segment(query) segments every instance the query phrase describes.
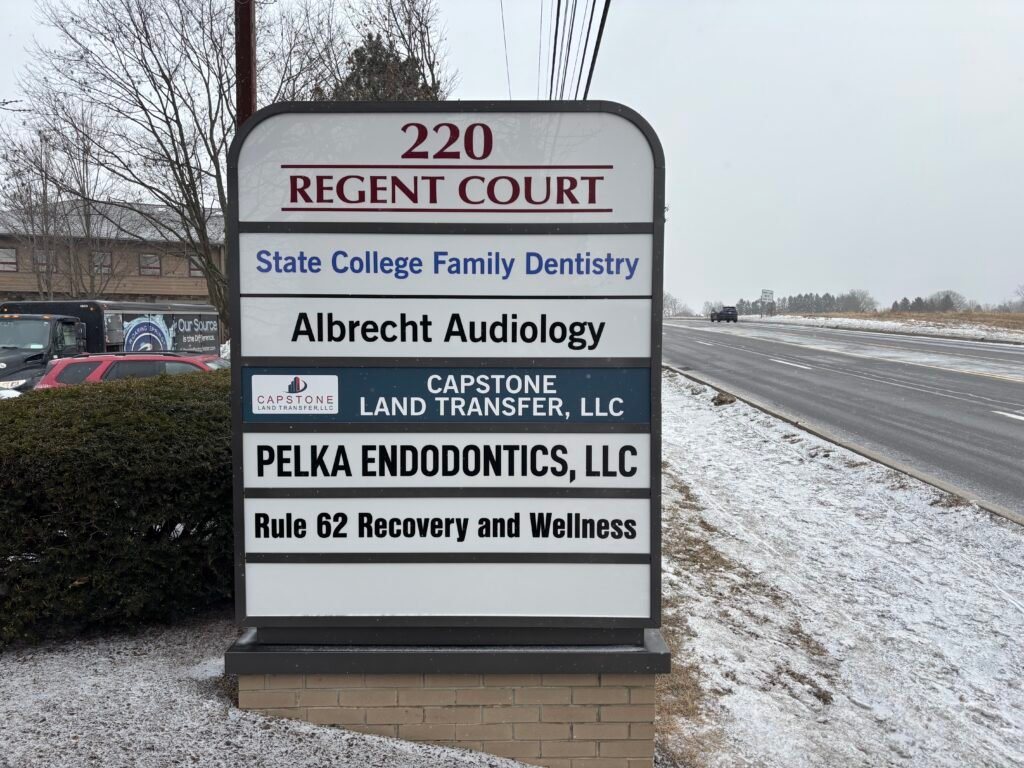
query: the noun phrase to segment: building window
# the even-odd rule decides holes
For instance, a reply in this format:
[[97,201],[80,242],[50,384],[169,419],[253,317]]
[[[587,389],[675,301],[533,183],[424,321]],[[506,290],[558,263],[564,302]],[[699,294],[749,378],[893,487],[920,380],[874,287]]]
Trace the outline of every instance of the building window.
[[18,270],[16,250],[14,249],[2,248],[4,249],[0,249],[0,272],[14,272]]
[[204,273],[199,262],[195,257],[189,257],[189,276],[193,278],[204,278]]
[[42,273],[55,272],[56,270],[55,252],[51,250],[33,250],[33,267],[36,272]]
[[162,272],[161,267],[161,257],[157,254],[139,254],[139,274],[142,276],[161,276]]
[[92,261],[92,270],[94,274],[108,275],[112,273],[112,252],[100,252],[96,251],[91,253]]

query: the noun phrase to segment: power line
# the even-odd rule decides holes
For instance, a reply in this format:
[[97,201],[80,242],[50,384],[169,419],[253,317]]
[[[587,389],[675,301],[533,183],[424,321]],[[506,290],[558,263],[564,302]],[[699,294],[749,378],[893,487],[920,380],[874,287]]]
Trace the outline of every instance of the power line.
[[605,26],[610,3],[610,0],[605,0],[601,19],[593,53],[584,95],[584,101],[588,98],[590,88]]
[[503,8],[503,0],[499,0],[500,13],[502,28],[504,48],[506,69],[506,75],[508,90],[508,96],[510,101],[512,99],[510,79],[510,71],[508,55],[507,38],[505,24],[505,20]]
[[583,68],[583,62],[585,59],[586,51],[589,45],[590,34],[597,0],[591,0],[591,7],[589,19],[587,27],[586,38],[582,49],[581,50],[582,54],[581,63],[576,83],[574,99],[579,100],[579,91],[582,80]]
[[573,0],[564,53],[564,60],[561,77],[561,82],[559,90],[559,99],[564,98],[564,94],[566,81],[568,75],[571,58],[571,53],[573,33],[575,28],[575,21],[577,5],[577,0]]
[[584,50],[582,46],[584,35],[583,29],[584,25],[583,21],[586,16],[586,9],[587,5],[590,0],[584,0],[584,8],[581,15],[580,28],[578,36],[579,45],[577,45],[577,53],[573,60],[572,67],[568,74],[566,82],[568,86],[568,94],[571,98],[574,88],[573,83],[577,81],[578,74],[582,57]]
[[548,99],[552,98],[554,90],[554,79],[556,67],[556,48],[558,40],[558,29],[560,21],[561,0],[557,0],[555,23],[553,31],[552,44],[551,48],[552,52],[552,58],[550,76],[549,82]]
[[558,46],[558,58],[555,76],[555,86],[552,92],[551,98],[555,99],[559,98],[559,91],[561,86],[563,66],[565,60],[566,42],[569,31],[568,23],[566,23],[568,15],[568,0],[566,0],[567,10],[566,16],[562,20],[560,35],[556,34],[559,38],[557,42]]
[[538,35],[537,69],[536,90],[536,94],[535,98],[539,100],[540,94],[541,71],[542,63],[543,29],[544,23],[544,0],[540,0],[539,26]]
[[[548,50],[552,50],[554,43],[554,37],[553,37],[555,21],[555,0],[550,0],[550,8],[548,24]],[[545,57],[545,72],[544,79],[547,79],[550,66],[547,61],[547,57]]]

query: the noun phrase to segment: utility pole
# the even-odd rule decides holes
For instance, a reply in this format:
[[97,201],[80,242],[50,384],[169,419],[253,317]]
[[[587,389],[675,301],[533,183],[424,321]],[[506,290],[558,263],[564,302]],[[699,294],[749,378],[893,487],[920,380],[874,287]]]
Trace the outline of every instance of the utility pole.
[[50,230],[51,226],[49,204],[48,188],[50,160],[50,150],[49,135],[44,131],[39,132],[42,157],[42,236],[45,271],[40,275],[40,260],[33,247],[33,267],[37,274],[37,284],[43,297],[52,300],[53,296],[53,266],[52,261],[56,253]]
[[256,110],[256,68],[255,47],[256,33],[255,0],[235,0],[236,76],[236,126],[240,126]]

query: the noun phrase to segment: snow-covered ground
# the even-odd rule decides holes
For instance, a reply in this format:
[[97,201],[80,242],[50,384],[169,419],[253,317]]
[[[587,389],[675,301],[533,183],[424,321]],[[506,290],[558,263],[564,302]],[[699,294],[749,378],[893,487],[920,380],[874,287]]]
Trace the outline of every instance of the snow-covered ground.
[[[669,374],[664,389],[665,516],[664,529],[665,599],[679,652],[675,662],[690,661],[700,690],[699,719],[674,722],[677,732],[666,743],[699,766],[1024,766],[1024,529],[798,430],[742,403],[712,406],[713,390]],[[671,713],[670,702],[661,701],[662,713]]]
[[[676,651],[673,674],[659,683],[659,766],[716,767],[1024,766],[1024,530],[783,423],[740,402],[713,406],[714,391],[668,372],[663,383],[665,632]],[[46,645],[0,654],[0,768],[217,766],[391,768],[519,765],[485,755],[407,743],[239,711],[232,706],[222,673],[223,653],[237,633],[228,620],[212,619],[126,637]]]
[[763,318],[757,315],[742,315],[741,322],[764,322],[844,329],[950,337],[986,341],[1002,341],[1024,343],[1024,332],[984,325],[969,323],[952,324],[944,322],[933,322],[926,320],[885,320],[816,316],[781,315]]
[[230,702],[222,677],[224,652],[237,635],[236,627],[226,619],[198,622],[168,630],[153,629],[136,638],[123,637],[45,646],[0,655],[0,768],[167,768],[174,765],[201,768],[523,768],[519,763],[487,755],[353,733],[349,731],[238,711]]

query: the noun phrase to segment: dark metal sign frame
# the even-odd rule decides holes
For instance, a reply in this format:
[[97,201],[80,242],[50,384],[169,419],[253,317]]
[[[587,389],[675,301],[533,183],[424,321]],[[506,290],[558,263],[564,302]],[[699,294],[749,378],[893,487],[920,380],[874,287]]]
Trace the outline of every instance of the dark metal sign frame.
[[[541,102],[525,101],[377,103],[285,102],[261,109],[239,129],[228,154],[229,205],[226,218],[230,296],[232,359],[232,423],[236,620],[241,626],[294,630],[298,642],[303,632],[320,628],[439,628],[449,640],[473,642],[474,631],[503,627],[542,630],[591,628],[600,630],[656,628],[661,624],[661,369],[665,162],[661,144],[651,126],[636,112],[618,103],[597,101]],[[236,354],[241,333],[240,233],[354,233],[408,234],[651,234],[652,242],[650,358],[332,358],[332,364],[353,367],[449,367],[586,368],[650,367],[650,490],[602,488],[577,489],[473,488],[244,489],[242,431],[289,433],[367,432],[367,424],[349,425],[311,422],[243,423],[242,369],[247,366],[310,367],[312,358],[245,357]],[[650,576],[649,616],[638,618],[522,616],[368,616],[290,617],[249,615],[246,607],[245,562],[268,562],[268,554],[245,554],[244,498],[380,498],[467,497],[650,498],[650,543],[648,555],[625,555],[534,553],[474,553],[331,555],[331,562],[373,561],[378,562],[438,562],[649,563]],[[650,222],[543,224],[414,223],[238,222],[238,159],[247,135],[264,120],[282,113],[409,113],[519,113],[611,113],[632,122],[645,136],[653,158],[653,205]],[[641,424],[483,423],[435,422],[373,425],[373,432],[573,433],[648,432]],[[274,562],[323,562],[324,555],[273,555]],[[529,298],[577,300],[590,296],[530,296]]]

